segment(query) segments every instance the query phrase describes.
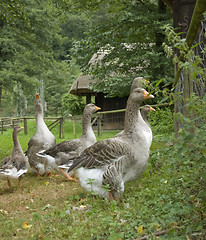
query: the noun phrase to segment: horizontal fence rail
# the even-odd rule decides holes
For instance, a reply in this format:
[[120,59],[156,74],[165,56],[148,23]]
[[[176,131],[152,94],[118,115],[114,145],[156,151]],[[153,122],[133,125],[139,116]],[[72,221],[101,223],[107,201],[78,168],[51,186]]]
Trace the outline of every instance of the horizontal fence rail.
[[[28,133],[28,128],[27,121],[30,120],[35,120],[35,117],[20,117],[16,118],[1,118],[0,120],[1,134],[3,134],[3,131],[7,129],[8,128],[13,128],[13,127],[18,125],[22,123],[23,121],[24,127],[24,134],[27,135]],[[45,117],[44,120],[50,120],[54,121],[52,123],[48,125],[49,130],[53,129],[55,127],[59,124],[59,138],[64,138],[64,134],[63,119],[64,121],[63,117]]]
[[[73,135],[75,139],[76,137],[76,124],[82,120],[82,115],[74,115],[76,116],[60,117],[44,117],[44,120],[50,120],[54,121],[47,126],[48,127],[50,131],[58,125],[59,125],[59,139],[64,138],[64,122],[66,119],[72,121],[73,121]],[[8,128],[12,128],[17,125],[21,124],[23,121],[24,127],[24,134],[26,135],[28,134],[28,130],[27,121],[30,120],[35,120],[35,117],[28,117],[8,118],[5,117],[0,119],[1,134],[3,134],[3,131]],[[96,125],[97,129],[98,137],[101,137],[102,131],[102,127],[103,123],[102,122],[104,117],[111,114],[121,113],[125,112],[125,109],[118,109],[120,110],[104,111],[95,113],[92,117],[92,125]],[[160,104],[150,105],[153,107],[161,107],[168,106],[171,104],[167,103],[164,103]],[[110,129],[113,130],[115,129]],[[122,129],[117,129],[120,130]]]

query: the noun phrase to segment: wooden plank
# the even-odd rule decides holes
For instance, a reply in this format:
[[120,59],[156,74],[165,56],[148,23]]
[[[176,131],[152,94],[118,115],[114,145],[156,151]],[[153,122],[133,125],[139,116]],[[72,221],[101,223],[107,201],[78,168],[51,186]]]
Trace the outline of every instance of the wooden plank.
[[61,132],[62,128],[61,130],[62,126],[62,118],[60,118],[59,121],[59,137],[61,140]]

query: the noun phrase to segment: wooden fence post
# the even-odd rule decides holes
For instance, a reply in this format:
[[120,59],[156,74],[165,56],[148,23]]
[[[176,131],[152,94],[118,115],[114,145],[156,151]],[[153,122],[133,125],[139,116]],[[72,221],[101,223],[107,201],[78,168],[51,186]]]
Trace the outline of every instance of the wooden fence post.
[[76,121],[74,117],[73,119],[73,133],[75,139],[76,137]]
[[15,121],[16,120],[12,119],[12,126],[14,130],[15,125]]
[[102,132],[101,131],[101,124],[102,114],[98,114],[97,119],[98,135],[98,137],[101,137]]
[[61,137],[62,133],[61,135],[62,129],[62,118],[60,118],[59,121],[59,137],[61,140]]
[[24,133],[26,136],[28,132],[27,129],[27,118],[24,117]]
[[64,140],[64,118],[62,116],[62,137]]

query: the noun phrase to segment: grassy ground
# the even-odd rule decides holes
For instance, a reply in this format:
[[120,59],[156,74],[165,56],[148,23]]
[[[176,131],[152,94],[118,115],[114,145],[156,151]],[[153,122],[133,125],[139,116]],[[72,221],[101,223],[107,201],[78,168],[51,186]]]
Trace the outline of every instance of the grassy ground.
[[[126,185],[126,189],[120,201],[109,202],[88,194],[80,187],[78,183],[69,182],[54,172],[52,177],[43,177],[40,179],[30,173],[27,174],[23,180],[23,189],[19,191],[17,182],[14,182],[10,191],[6,181],[0,181],[0,239],[4,240],[13,239],[44,239],[49,240],[58,239],[102,239],[116,240],[119,239],[139,239],[143,236],[147,235],[151,239],[204,239],[202,232],[201,215],[201,209],[198,210],[198,202],[192,194],[183,187],[183,176],[190,173],[190,169],[186,168],[174,168],[167,151],[173,147],[169,142],[170,137],[161,137],[156,134],[152,145],[150,161],[147,169],[143,175],[139,180]],[[0,138],[0,155],[2,159],[11,152],[12,146],[11,131],[6,131]],[[21,131],[19,137],[23,150],[26,150],[28,141],[35,131],[35,123],[29,122],[29,133],[26,137]],[[65,139],[72,138],[72,127],[69,125],[65,125]],[[102,139],[114,136],[117,132],[111,132],[102,134]],[[162,230],[163,235],[154,237],[153,233],[161,233]],[[52,132],[58,137],[57,129]],[[80,135],[80,126],[77,138]],[[57,139],[60,143],[63,139]]]

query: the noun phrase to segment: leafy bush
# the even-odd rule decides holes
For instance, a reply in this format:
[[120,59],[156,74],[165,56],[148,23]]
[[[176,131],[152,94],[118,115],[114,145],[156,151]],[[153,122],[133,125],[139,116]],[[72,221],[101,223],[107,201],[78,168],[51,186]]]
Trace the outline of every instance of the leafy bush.
[[[189,110],[189,114],[190,118],[185,118],[180,112],[178,115],[182,121],[183,127],[180,129],[178,138],[176,139],[173,147],[168,149],[166,153],[167,157],[171,159],[168,164],[170,171],[177,174],[178,172],[182,175],[178,180],[179,183],[176,184],[177,190],[181,188],[181,190],[184,194],[184,199],[188,198],[188,202],[192,203],[190,211],[187,214],[187,218],[192,218],[192,223],[187,223],[185,227],[185,233],[195,236],[197,232],[201,232],[200,236],[206,235],[206,232],[202,229],[205,229],[205,220],[204,222],[205,215],[203,214],[206,210],[206,193],[205,189],[206,181],[206,135],[206,96],[202,100],[195,95],[194,94],[188,102],[187,107]],[[199,239],[204,239],[200,237]]]
[[67,93],[63,95],[62,99],[62,103],[64,114],[64,115],[69,113],[73,115],[81,115],[84,109],[86,103],[85,98],[83,98],[77,97],[68,93]]
[[173,121],[173,115],[172,110],[168,107],[166,108],[155,108],[156,111],[154,112],[150,112],[148,115],[148,119],[152,127],[152,129],[154,136],[156,135],[167,134],[171,134],[171,131],[172,133],[174,127],[173,126],[174,122]]

